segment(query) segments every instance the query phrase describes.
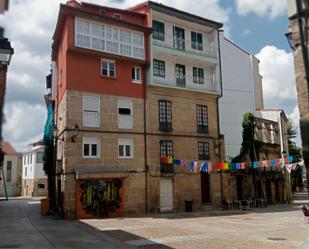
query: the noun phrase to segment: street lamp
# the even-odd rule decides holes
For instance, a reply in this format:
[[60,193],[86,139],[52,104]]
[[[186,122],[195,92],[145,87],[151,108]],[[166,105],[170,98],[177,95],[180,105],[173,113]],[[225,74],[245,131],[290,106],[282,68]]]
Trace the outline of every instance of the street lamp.
[[11,45],[11,44],[7,38],[4,38],[0,39],[0,65],[4,65],[5,67],[9,65],[13,54],[14,54],[14,50]]
[[72,142],[75,142],[75,138],[79,135],[79,131],[80,131],[78,124],[74,124],[70,130],[69,129],[69,134],[71,137]]

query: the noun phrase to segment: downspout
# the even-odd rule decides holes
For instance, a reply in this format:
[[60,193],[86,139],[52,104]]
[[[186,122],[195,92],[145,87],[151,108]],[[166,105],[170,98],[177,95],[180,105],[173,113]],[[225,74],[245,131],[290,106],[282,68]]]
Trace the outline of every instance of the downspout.
[[144,126],[144,157],[145,163],[144,167],[145,175],[145,213],[148,214],[148,209],[149,211],[148,204],[148,178],[149,168],[148,164],[147,143],[147,112],[146,108],[147,88],[147,70],[150,64],[150,36],[152,31],[151,30],[146,32],[146,39],[145,37],[146,43],[146,58],[147,64],[143,66],[144,87],[143,90],[143,106]]
[[[217,29],[218,48],[219,69],[220,81],[220,95],[217,99],[217,122],[218,136],[218,140],[221,134],[220,127],[219,106],[219,97],[220,99],[223,95],[222,76],[222,70],[221,59],[221,55],[220,36],[220,32],[223,32],[223,30],[221,30]],[[220,180],[221,204],[223,205],[224,200],[223,193],[223,180],[222,169],[220,169]],[[221,145],[222,144],[218,143],[219,145],[218,150],[219,148],[219,158],[221,162],[222,156]]]

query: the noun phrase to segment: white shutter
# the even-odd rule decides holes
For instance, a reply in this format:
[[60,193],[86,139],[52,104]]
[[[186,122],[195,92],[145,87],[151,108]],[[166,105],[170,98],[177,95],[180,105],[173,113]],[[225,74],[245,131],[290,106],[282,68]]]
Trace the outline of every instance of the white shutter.
[[86,127],[100,127],[100,98],[95,96],[83,96],[83,126]]
[[[132,101],[128,100],[118,100],[118,128],[121,129],[132,129],[133,127],[133,105]],[[130,109],[130,114],[119,114],[119,109],[123,109],[121,108]]]

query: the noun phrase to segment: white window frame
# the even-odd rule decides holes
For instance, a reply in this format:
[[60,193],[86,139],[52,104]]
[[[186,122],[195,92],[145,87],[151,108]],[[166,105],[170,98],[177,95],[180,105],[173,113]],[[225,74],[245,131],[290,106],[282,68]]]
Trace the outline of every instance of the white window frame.
[[[113,26],[108,24],[85,19],[81,18],[75,18],[75,46],[78,47],[119,55],[138,59],[145,60],[145,35],[143,32],[135,31],[129,29],[121,28],[117,26]],[[130,32],[130,41],[126,42],[120,40],[120,32]],[[102,31],[101,36],[94,34],[92,30],[94,25],[100,26]],[[78,28],[79,24],[82,28],[80,31]],[[77,40],[79,36],[80,40]]]
[[[99,96],[87,95],[83,95],[83,127],[100,127],[101,120],[100,119],[100,98]],[[89,110],[85,110],[85,99],[88,98],[97,99],[97,110],[98,111]],[[98,120],[99,121],[95,124],[90,124],[86,123],[85,117],[85,113],[87,112],[91,112],[95,113],[97,112]]]
[[[118,125],[118,128],[121,129],[133,129],[134,125],[133,107],[133,102],[132,100],[122,99],[118,99],[117,106]],[[119,109],[122,108],[126,108],[130,109],[130,115],[120,114],[119,113]],[[130,119],[131,124],[130,126],[126,126],[122,124],[121,119],[123,118],[125,117],[128,119]]]
[[[116,77],[116,62],[115,60],[103,59],[102,57],[101,62],[101,76],[105,77],[109,77],[114,78]],[[104,75],[103,72],[103,62],[107,62],[108,67],[107,70],[107,75]],[[113,63],[114,65],[114,76],[111,76],[110,73],[110,64]]]
[[[141,84],[142,82],[142,72],[141,67],[132,67],[132,70],[134,70],[134,78],[135,76],[134,80],[132,77],[132,82],[134,83]],[[137,71],[138,69],[140,73],[139,74],[139,79],[137,79]]]
[[[134,157],[134,142],[132,138],[118,138],[118,158],[121,159],[133,159]],[[130,146],[130,156],[126,156],[125,153],[126,155],[126,146]],[[122,146],[123,146],[123,149],[124,155],[119,155],[120,152],[119,147]]]
[[[83,137],[82,150],[82,154],[83,158],[100,158],[100,137]],[[84,152],[84,146],[85,144],[89,144],[89,155],[85,155]],[[92,145],[97,145],[97,155],[92,155]]]

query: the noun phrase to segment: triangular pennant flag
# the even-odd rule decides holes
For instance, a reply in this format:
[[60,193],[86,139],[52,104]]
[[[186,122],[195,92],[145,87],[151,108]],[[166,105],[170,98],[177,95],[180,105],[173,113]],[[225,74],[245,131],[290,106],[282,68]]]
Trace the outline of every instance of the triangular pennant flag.
[[253,168],[255,168],[255,169],[259,167],[259,162],[255,161],[253,163]]
[[190,172],[192,173],[194,169],[194,161],[191,161],[190,164]]
[[204,172],[204,166],[205,162],[202,162],[199,169],[200,172]]
[[212,170],[212,163],[209,162],[207,163],[208,171],[209,172],[213,171]]
[[247,163],[243,162],[241,163],[240,164],[240,168],[242,169],[246,169],[246,164]]
[[194,173],[197,173],[198,166],[198,162],[196,161],[194,161]]

